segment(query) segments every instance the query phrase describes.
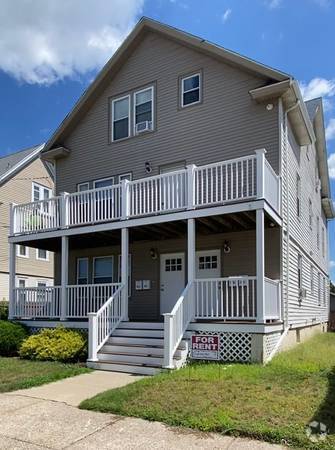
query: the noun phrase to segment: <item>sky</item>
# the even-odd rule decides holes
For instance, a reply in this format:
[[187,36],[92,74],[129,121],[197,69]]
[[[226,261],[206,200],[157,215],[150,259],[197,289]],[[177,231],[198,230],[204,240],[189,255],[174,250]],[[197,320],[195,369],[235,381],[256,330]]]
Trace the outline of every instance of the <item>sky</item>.
[[[103,65],[111,56],[142,15],[150,17],[199,36],[294,76],[300,83],[305,100],[322,95],[324,100],[328,160],[333,195],[335,199],[335,59],[334,44],[335,0],[65,0],[1,0],[0,31],[0,155],[5,155],[17,150],[46,141],[71,109]],[[329,228],[330,238],[330,263],[331,277],[335,282],[335,223],[331,223]]]

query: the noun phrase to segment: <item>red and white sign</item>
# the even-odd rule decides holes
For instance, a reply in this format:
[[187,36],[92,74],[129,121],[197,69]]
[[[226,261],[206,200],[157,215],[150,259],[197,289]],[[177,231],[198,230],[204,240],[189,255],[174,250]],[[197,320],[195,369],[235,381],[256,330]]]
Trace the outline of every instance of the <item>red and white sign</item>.
[[219,336],[203,335],[198,334],[196,335],[192,335],[191,340],[191,356],[193,359],[214,360],[219,360]]

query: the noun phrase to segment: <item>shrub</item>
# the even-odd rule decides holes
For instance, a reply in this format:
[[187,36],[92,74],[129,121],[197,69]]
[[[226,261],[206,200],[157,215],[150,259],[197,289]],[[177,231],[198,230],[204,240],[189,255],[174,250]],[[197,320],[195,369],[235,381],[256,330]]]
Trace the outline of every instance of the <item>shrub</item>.
[[0,356],[13,356],[17,355],[21,345],[24,340],[28,335],[28,330],[22,325],[8,321],[0,320]]
[[4,300],[2,301],[0,301],[0,320],[7,320],[8,318],[8,302]]
[[86,358],[87,350],[87,341],[85,336],[81,333],[77,331],[59,327],[54,329],[44,329],[37,334],[30,336],[22,343],[19,354],[23,358],[45,361],[77,362]]

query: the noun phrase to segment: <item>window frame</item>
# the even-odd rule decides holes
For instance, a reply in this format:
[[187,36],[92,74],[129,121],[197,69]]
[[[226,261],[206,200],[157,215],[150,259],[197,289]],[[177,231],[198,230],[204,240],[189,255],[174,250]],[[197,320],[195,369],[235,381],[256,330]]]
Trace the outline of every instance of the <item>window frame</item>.
[[[28,278],[21,277],[17,277],[16,282],[16,287],[23,289],[24,289],[28,286],[27,285]],[[20,282],[24,281],[22,282],[24,282],[24,286],[22,287],[20,286]]]
[[[17,257],[28,259],[29,257],[29,251],[27,246],[21,244],[17,244],[16,249],[16,253]],[[24,255],[19,252],[20,247],[24,247],[25,249],[25,253]]]
[[106,255],[102,256],[97,256],[93,257],[92,264],[92,284],[100,284],[95,282],[95,261],[98,259],[102,259],[111,258],[112,260],[112,281],[109,283],[100,283],[103,284],[107,284],[114,283],[114,274],[115,270],[114,261],[114,255]]
[[[203,72],[199,71],[193,73],[189,75],[184,75],[180,76],[180,107],[183,109],[188,107],[191,106],[199,104],[202,102],[202,73]],[[184,94],[188,92],[191,92],[198,89],[199,89],[199,100],[196,101],[185,105],[184,102]],[[198,76],[199,78],[199,86],[198,88],[190,89],[186,91],[184,91],[184,81],[194,77],[195,77]]]
[[[77,258],[76,267],[76,281],[77,285],[88,285],[89,283],[89,258],[87,257],[79,257]],[[79,281],[79,261],[80,261],[83,260],[87,261],[87,278],[86,276],[87,281],[86,283],[80,284]]]
[[[133,110],[133,135],[134,137],[151,132],[155,131],[155,109],[154,105],[155,105],[154,99],[155,93],[154,85],[152,83],[152,85],[134,91],[132,97],[133,102],[132,106]],[[151,123],[152,121],[151,130],[147,130],[146,132],[137,133],[136,130],[136,95],[146,91],[151,89],[151,114],[152,116]]]
[[[77,186],[77,192],[84,192],[90,190],[90,183],[88,182],[81,182],[83,183],[78,183]],[[80,188],[81,187],[83,186],[87,186],[87,189],[81,191]]]
[[113,176],[109,176],[111,177],[107,177],[100,179],[94,180],[93,183],[93,188],[96,189],[103,189],[100,187],[96,187],[96,183],[97,183],[108,180],[112,180],[112,185],[114,185],[115,177]]
[[36,252],[36,260],[43,261],[49,261],[49,251],[45,250],[46,251],[46,258],[42,258],[39,256],[39,252],[40,250],[44,250],[45,249],[38,249],[37,247]]
[[[129,179],[127,180],[132,181],[132,172],[125,172],[127,173],[123,173],[119,175],[118,176],[118,183],[121,184],[122,180],[125,179]],[[121,178],[123,177],[127,177],[125,176],[129,176],[129,178]]]
[[298,280],[299,298],[301,302],[301,291],[303,288],[303,258],[301,254],[298,254]]
[[[46,200],[50,199],[52,196],[52,188],[50,188],[34,181],[32,181],[32,202],[34,202]],[[37,187],[38,187],[39,191],[39,200],[34,200],[34,188]],[[49,195],[46,199],[44,196],[44,190],[48,191]],[[41,191],[43,195],[41,196]]]
[[[127,95],[122,95],[122,96],[111,99],[111,105],[110,118],[111,128],[110,132],[111,140],[112,143],[122,141],[131,137],[131,95],[129,94],[125,94]],[[128,101],[128,136],[127,136],[117,139],[114,138],[114,104],[119,101],[126,99],[127,97]],[[125,118],[124,116],[122,119],[117,120],[121,120]]]

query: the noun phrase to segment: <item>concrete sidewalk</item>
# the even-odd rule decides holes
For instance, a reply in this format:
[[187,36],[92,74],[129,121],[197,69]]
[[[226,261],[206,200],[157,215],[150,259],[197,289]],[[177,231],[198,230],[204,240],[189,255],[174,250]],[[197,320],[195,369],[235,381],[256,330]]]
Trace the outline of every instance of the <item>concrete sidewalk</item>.
[[196,432],[186,429],[169,427],[157,422],[150,422],[139,419],[122,417],[114,415],[81,410],[76,407],[82,400],[104,390],[124,385],[139,378],[128,375],[97,371],[35,388],[28,389],[0,395],[0,449],[23,449],[27,450],[56,449],[133,449],[158,449],[163,450],[186,449],[273,450],[285,449],[283,447],[256,441],[227,437],[217,434]]

